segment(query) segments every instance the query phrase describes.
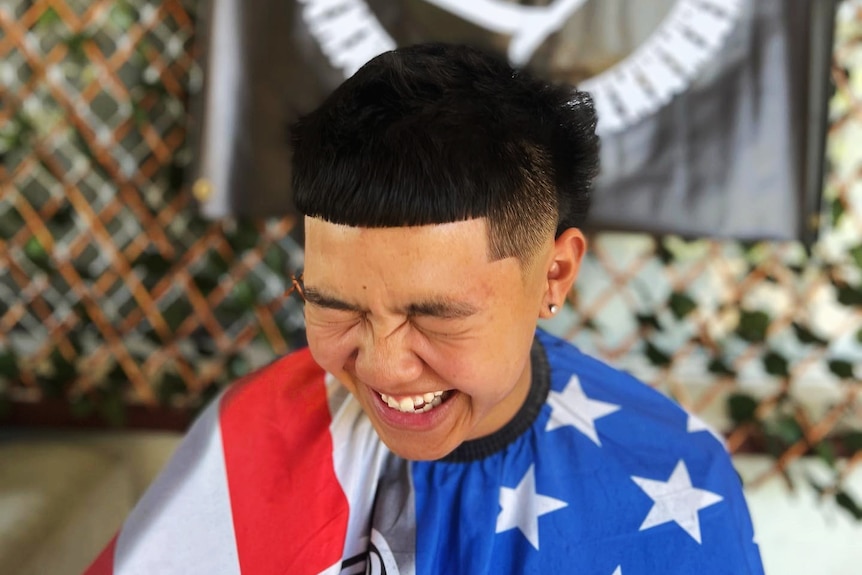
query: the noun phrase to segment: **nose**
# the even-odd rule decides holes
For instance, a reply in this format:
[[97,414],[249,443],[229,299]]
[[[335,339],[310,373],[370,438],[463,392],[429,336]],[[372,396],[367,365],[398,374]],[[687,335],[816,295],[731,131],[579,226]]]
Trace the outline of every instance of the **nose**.
[[422,373],[423,363],[413,350],[409,341],[410,327],[407,321],[388,331],[370,325],[366,328],[362,343],[359,346],[355,360],[356,374],[361,381],[374,388],[391,393],[397,393],[399,387],[417,380]]

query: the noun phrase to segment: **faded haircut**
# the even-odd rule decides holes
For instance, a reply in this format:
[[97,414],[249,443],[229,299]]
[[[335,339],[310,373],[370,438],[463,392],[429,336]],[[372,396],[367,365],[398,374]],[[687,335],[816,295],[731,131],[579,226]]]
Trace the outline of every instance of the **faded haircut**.
[[295,124],[292,131],[294,201],[299,212],[334,223],[360,227],[400,227],[454,222],[487,217],[491,260],[516,256],[524,265],[544,242],[571,227],[581,227],[589,208],[592,183],[598,171],[598,138],[595,133],[596,115],[590,95],[569,86],[548,83],[483,52],[467,46],[432,43],[400,48],[375,57],[332,93],[319,108]]

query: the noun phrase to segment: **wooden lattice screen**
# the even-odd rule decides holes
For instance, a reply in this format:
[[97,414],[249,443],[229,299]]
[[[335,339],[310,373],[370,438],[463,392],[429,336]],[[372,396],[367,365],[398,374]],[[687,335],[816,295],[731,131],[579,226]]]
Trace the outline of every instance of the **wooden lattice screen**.
[[[301,303],[287,294],[286,272],[300,267],[302,251],[291,236],[292,220],[207,222],[198,216],[185,178],[192,153],[187,143],[189,98],[201,81],[194,51],[194,1],[7,0],[0,7],[0,389],[0,416],[18,423],[53,404],[53,418],[133,424],[136,406],[161,406],[189,414],[233,378],[303,343]],[[776,454],[775,474],[800,455],[815,452],[832,465],[838,479],[862,458],[862,403],[859,399],[862,358],[862,165],[862,20],[859,1],[841,4],[836,32],[828,159],[821,239],[809,254],[800,244],[730,242],[601,234],[592,239],[593,250],[568,308],[548,328],[644,378],[727,431],[730,450],[754,446]]]
[[18,2],[0,9],[0,49],[5,85],[0,112],[4,141],[3,191],[0,200],[0,364],[9,386],[5,394],[17,403],[55,397],[69,401],[73,412],[86,417],[94,408],[111,421],[121,422],[126,404],[197,406],[208,389],[212,391],[261,361],[259,355],[282,354],[302,340],[297,306],[287,302],[282,277],[300,250],[288,235],[293,223],[285,219],[266,222],[207,222],[198,217],[182,179],[190,154],[185,147],[189,90],[200,73],[193,58],[193,16],[190,3],[57,1]]

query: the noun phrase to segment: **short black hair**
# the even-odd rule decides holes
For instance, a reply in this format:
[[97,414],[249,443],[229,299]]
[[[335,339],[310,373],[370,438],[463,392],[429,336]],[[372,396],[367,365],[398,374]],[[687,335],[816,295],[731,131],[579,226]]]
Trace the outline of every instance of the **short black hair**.
[[360,227],[397,227],[445,223],[487,217],[491,259],[516,256],[524,263],[550,234],[558,235],[568,228],[582,226],[589,207],[592,182],[597,174],[599,141],[595,132],[596,116],[591,96],[570,86],[549,83],[484,52],[468,46],[431,43],[400,48],[375,57],[342,84],[316,110],[296,123],[292,128],[294,202],[300,213],[334,223]]

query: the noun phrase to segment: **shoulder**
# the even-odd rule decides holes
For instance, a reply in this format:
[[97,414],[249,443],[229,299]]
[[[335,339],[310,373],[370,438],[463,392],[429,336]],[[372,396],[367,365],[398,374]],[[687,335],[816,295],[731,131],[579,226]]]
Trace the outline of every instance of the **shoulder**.
[[271,363],[248,374],[228,387],[221,399],[219,408],[223,415],[228,412],[253,408],[257,414],[277,410],[287,404],[298,403],[325,406],[325,371],[315,363],[308,348],[304,348],[277,359]]
[[[539,337],[546,351],[551,371],[551,389],[548,400],[547,440],[554,449],[554,465],[563,460],[574,470],[572,477],[590,477],[598,487],[584,499],[602,503],[596,510],[597,517],[606,511],[618,522],[616,527],[633,537],[632,553],[642,555],[638,561],[645,565],[658,560],[658,550],[678,549],[679,562],[674,569],[662,567],[655,572],[698,572],[718,561],[727,561],[728,572],[761,574],[762,570],[740,480],[722,440],[675,402],[634,377],[583,353],[567,342],[541,332]],[[699,543],[700,554],[687,552],[693,542]]]
[[729,459],[721,438],[676,402],[633,376],[584,353],[565,340],[540,332],[539,337],[546,351],[551,371],[551,391],[549,402],[558,401],[580,402],[589,413],[600,416],[593,421],[597,440],[608,444],[609,451],[622,458],[631,456],[643,463],[650,461],[659,462],[665,459],[672,463],[683,457],[692,457],[696,460]]

